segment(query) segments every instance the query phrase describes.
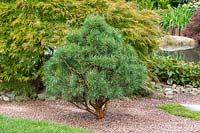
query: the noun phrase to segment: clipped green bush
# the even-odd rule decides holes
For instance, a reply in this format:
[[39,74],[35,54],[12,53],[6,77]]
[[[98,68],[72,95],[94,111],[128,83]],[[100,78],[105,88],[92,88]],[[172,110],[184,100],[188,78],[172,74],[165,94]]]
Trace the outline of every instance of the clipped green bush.
[[183,61],[173,58],[169,57],[155,56],[153,56],[151,64],[149,64],[149,69],[161,82],[165,82],[169,81],[172,83],[174,83],[180,85],[191,85],[195,87],[199,87],[200,85],[200,62],[196,63],[191,62],[187,63]]
[[144,84],[145,76],[145,67],[138,58],[134,50],[130,45],[126,45],[123,40],[117,29],[113,28],[105,22],[103,18],[99,16],[91,16],[87,17],[82,26],[78,31],[75,31],[68,35],[67,38],[69,42],[64,46],[57,48],[55,53],[46,64],[44,68],[46,90],[47,94],[55,96],[62,97],[81,109],[83,109],[95,115],[98,120],[104,117],[107,109],[107,104],[110,99],[118,98],[132,95],[142,89]]
[[132,3],[125,2],[124,0],[96,0],[98,1],[90,0],[44,0],[11,0],[7,1],[5,0],[0,3],[0,34],[1,32],[0,41],[0,79],[4,81],[11,81],[30,82],[37,88],[41,89],[43,86],[41,81],[43,74],[42,66],[54,52],[55,47],[62,45],[65,43],[64,37],[69,30],[78,28],[86,17],[91,14],[99,14],[105,17],[106,21],[112,26],[119,29],[123,35],[126,43],[128,43],[135,48],[136,52],[145,57],[151,54],[153,50],[158,44],[157,40],[161,35],[158,22],[159,18],[155,12],[146,10],[142,11],[138,10],[136,6]]

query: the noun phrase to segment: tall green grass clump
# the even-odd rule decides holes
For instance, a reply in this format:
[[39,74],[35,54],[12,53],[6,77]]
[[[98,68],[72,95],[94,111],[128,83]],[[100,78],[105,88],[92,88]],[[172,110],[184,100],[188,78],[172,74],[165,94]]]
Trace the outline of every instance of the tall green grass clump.
[[171,34],[175,34],[176,30],[178,30],[178,34],[181,35],[181,31],[191,19],[191,17],[193,13],[196,9],[196,7],[185,4],[186,5],[180,5],[176,8],[171,9],[161,13],[161,19],[162,17],[160,24],[164,29],[168,31],[172,29]]

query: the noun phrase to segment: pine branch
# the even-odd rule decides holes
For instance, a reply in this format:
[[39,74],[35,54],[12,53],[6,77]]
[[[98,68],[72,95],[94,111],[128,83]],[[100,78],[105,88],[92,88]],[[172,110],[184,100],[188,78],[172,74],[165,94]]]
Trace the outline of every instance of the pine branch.
[[81,109],[89,112],[96,116],[96,115],[95,111],[94,111],[87,106],[86,108],[85,106],[85,108],[79,105],[74,102],[70,102],[72,101],[69,102],[78,108],[80,108]]

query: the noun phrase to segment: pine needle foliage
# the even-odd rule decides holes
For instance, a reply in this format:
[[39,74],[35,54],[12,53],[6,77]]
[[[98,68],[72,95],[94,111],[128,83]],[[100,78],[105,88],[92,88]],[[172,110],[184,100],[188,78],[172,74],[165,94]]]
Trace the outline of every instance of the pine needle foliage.
[[114,28],[107,24],[105,20],[101,17],[97,15],[93,15],[86,18],[84,22],[82,27],[77,31],[71,32],[67,37],[68,43],[64,46],[57,48],[55,53],[46,64],[44,68],[45,82],[47,94],[55,96],[61,97],[69,101],[76,106],[89,112],[95,115],[97,119],[103,118],[106,112],[107,108],[107,104],[110,99],[120,98],[121,97],[130,96],[142,89],[144,84],[144,81],[146,77],[146,69],[145,67],[138,58],[136,53],[133,48],[129,45],[124,44],[122,37],[117,29]]

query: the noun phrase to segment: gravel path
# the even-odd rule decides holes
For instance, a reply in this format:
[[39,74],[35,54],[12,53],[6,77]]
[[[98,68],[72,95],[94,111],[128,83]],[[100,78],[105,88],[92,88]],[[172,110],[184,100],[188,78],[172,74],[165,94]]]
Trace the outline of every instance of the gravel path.
[[162,133],[200,133],[200,121],[196,121],[191,119],[171,115],[163,111],[156,108],[157,105],[165,103],[171,103],[175,102],[181,103],[200,104],[200,96],[176,95],[173,100],[161,99],[141,98],[137,98],[121,100],[114,100],[109,103],[109,109],[106,118],[102,120],[97,120],[90,114],[84,111],[78,109],[73,106],[69,103],[62,100],[52,101],[38,101],[16,102],[0,102],[0,114],[9,115],[8,116],[29,118],[37,120],[44,120],[53,121],[69,125],[76,126],[93,130],[100,133]]

